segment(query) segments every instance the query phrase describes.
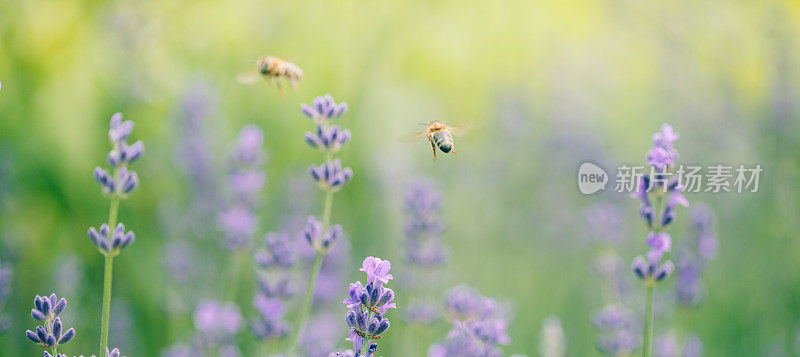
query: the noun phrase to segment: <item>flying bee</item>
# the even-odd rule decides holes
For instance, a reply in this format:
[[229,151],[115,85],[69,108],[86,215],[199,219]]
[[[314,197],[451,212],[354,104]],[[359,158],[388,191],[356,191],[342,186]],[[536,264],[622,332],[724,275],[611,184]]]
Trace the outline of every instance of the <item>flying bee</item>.
[[409,141],[416,140],[425,137],[427,137],[432,147],[434,159],[435,160],[437,156],[437,148],[444,153],[455,153],[454,146],[453,135],[459,136],[464,134],[472,125],[460,126],[453,126],[447,125],[439,121],[433,121],[428,123],[426,129],[410,136],[405,140]]
[[238,80],[243,83],[249,84],[254,83],[261,76],[276,83],[281,97],[283,98],[285,95],[281,80],[285,79],[294,90],[296,90],[298,82],[303,79],[303,70],[295,64],[273,56],[266,56],[258,59],[256,63],[258,74],[252,73],[239,76]]

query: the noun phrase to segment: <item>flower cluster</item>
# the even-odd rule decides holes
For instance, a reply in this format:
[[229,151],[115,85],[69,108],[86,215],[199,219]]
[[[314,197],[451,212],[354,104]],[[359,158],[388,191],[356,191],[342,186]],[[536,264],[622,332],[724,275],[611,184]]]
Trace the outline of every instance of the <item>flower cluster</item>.
[[609,305],[593,314],[591,319],[594,326],[602,333],[597,343],[597,348],[603,353],[613,356],[627,355],[639,347],[640,338],[637,334],[638,326],[633,312],[619,304],[614,305]]
[[324,96],[320,96],[314,99],[311,105],[305,104],[301,104],[301,110],[304,115],[316,122],[329,121],[341,117],[348,109],[347,103],[342,103],[336,104],[330,94],[325,94]]
[[493,299],[484,297],[474,290],[465,286],[457,286],[448,293],[445,301],[450,313],[454,315],[453,326],[447,336],[446,341],[432,345],[428,352],[428,357],[450,357],[454,356],[479,357],[494,357],[503,355],[498,345],[507,345],[511,340],[506,333],[507,323],[503,317],[497,302]]
[[65,331],[64,330],[60,317],[57,316],[65,309],[67,302],[64,298],[58,299],[54,293],[49,296],[41,296],[37,295],[34,300],[34,307],[31,311],[31,316],[36,320],[43,324],[35,327],[35,332],[27,329],[26,337],[31,341],[42,346],[45,349],[52,349],[52,355],[47,351],[43,352],[45,356],[55,356],[59,357],[64,355],[58,354],[57,350],[59,346],[65,344],[74,338],[76,332],[72,327]]
[[343,129],[338,125],[333,125],[326,129],[321,125],[317,124],[316,130],[313,134],[310,132],[306,132],[304,139],[309,146],[324,151],[336,152],[351,139],[351,133],[348,129]]
[[337,158],[326,162],[317,167],[312,165],[309,169],[309,176],[318,184],[321,189],[335,192],[339,190],[353,178],[353,171],[348,167],[343,168],[340,160]]
[[655,344],[654,357],[674,357],[678,356],[687,357],[698,357],[702,356],[702,352],[703,346],[698,336],[694,335],[685,335],[683,338],[683,344],[681,348],[678,338],[675,332],[671,331],[656,339]]
[[105,194],[113,198],[125,198],[138,187],[139,182],[138,175],[134,171],[127,169],[127,165],[141,157],[144,153],[144,146],[142,142],[138,141],[130,145],[127,144],[127,140],[131,135],[134,125],[132,121],[123,121],[121,113],[115,113],[110,120],[110,127],[108,133],[108,137],[112,148],[107,157],[107,161],[113,168],[112,174],[100,167],[96,167],[94,171],[94,176]]
[[130,231],[126,232],[123,224],[119,223],[111,233],[110,226],[116,223],[116,212],[118,200],[126,198],[138,186],[139,182],[136,172],[128,169],[127,165],[141,157],[144,151],[144,145],[140,140],[128,146],[127,141],[131,134],[134,126],[133,121],[123,121],[121,112],[111,116],[108,134],[112,149],[107,156],[108,163],[114,168],[112,174],[97,166],[94,171],[94,177],[101,186],[103,192],[111,198],[113,217],[109,217],[110,221],[101,225],[99,230],[94,227],[90,227],[87,232],[88,239],[104,256],[116,256],[123,249],[130,245],[135,238],[134,232]]
[[366,287],[359,281],[350,285],[347,298],[342,301],[348,308],[345,318],[350,329],[347,340],[352,342],[356,357],[366,354],[368,356],[372,355],[378,347],[378,343],[371,343],[372,340],[380,339],[382,334],[389,328],[390,324],[385,315],[390,308],[396,308],[394,301],[395,294],[392,289],[384,287],[393,277],[390,273],[391,265],[390,261],[370,256],[363,261],[362,266],[359,270],[367,274],[367,283]]
[[322,223],[312,216],[308,216],[307,222],[302,231],[302,234],[305,239],[312,247],[316,247],[324,251],[326,251],[330,249],[332,243],[343,237],[344,234],[341,225],[337,224],[331,227],[323,234],[322,229]]
[[194,317],[194,324],[197,331],[197,344],[201,346],[220,346],[220,350],[230,347],[236,348],[232,344],[234,336],[241,328],[243,324],[243,320],[239,309],[235,304],[229,303],[223,303],[213,300],[207,300],[200,303],[195,312]]
[[343,115],[347,110],[347,103],[336,104],[330,94],[314,98],[312,105],[303,104],[300,111],[315,122],[316,128],[316,133],[306,132],[304,139],[310,147],[324,151],[326,160],[322,165],[309,167],[309,175],[323,190],[336,192],[353,178],[353,170],[348,167],[343,168],[340,159],[333,159],[333,155],[351,139],[350,130],[342,129],[337,125],[331,125],[331,121]]
[[648,154],[648,162],[653,168],[652,175],[642,175],[639,180],[638,188],[632,196],[641,200],[640,215],[651,230],[647,238],[646,242],[650,249],[645,258],[641,256],[635,258],[632,268],[636,276],[652,284],[667,279],[674,269],[674,265],[670,260],[661,264],[661,259],[664,254],[671,251],[671,237],[664,230],[675,220],[675,208],[679,205],[687,207],[689,202],[682,196],[682,188],[678,177],[671,177],[672,169],[678,156],[672,144],[678,137],[671,126],[664,124],[659,132],[653,135],[654,146]]
[[430,180],[421,179],[412,183],[406,190],[403,203],[403,207],[407,215],[405,226],[406,244],[405,251],[407,260],[412,264],[422,266],[434,266],[443,264],[446,259],[445,251],[441,244],[441,235],[444,230],[444,226],[439,217],[439,212],[442,205],[441,195],[435,188]]
[[255,260],[258,266],[263,269],[259,277],[259,291],[253,299],[253,304],[260,315],[251,321],[251,329],[258,339],[274,339],[284,337],[288,332],[288,324],[283,320],[285,312],[284,300],[292,295],[290,284],[291,276],[289,270],[295,263],[295,256],[293,252],[289,235],[284,233],[268,233],[264,239],[266,249],[260,249],[255,254]]
[[715,217],[710,208],[702,204],[695,206],[690,215],[692,234],[686,245],[679,252],[676,286],[678,301],[682,304],[691,306],[699,304],[702,294],[701,276],[709,260],[715,257],[718,243],[715,231]]
[[416,292],[412,301],[408,303],[405,309],[404,316],[409,322],[425,324],[435,321],[440,317],[440,307],[434,301],[433,293],[437,292],[439,268],[446,262],[446,252],[441,242],[441,237],[444,230],[444,225],[440,218],[440,212],[442,205],[441,195],[436,189],[431,179],[416,179],[405,189],[402,206],[407,216],[404,226],[405,244],[405,258],[413,274],[409,275],[408,281],[404,281],[410,290]]
[[261,148],[263,144],[263,132],[258,126],[248,125],[240,131],[238,141],[230,159],[232,166],[228,174],[228,187],[232,194],[231,202],[219,215],[219,225],[224,234],[223,246],[230,250],[241,250],[246,249],[252,244],[252,237],[257,227],[257,219],[254,212],[258,195],[266,180],[265,176],[261,170],[263,163]]
[[87,234],[90,241],[99,251],[105,255],[109,255],[114,256],[118,255],[120,251],[130,245],[135,240],[135,234],[131,231],[125,232],[125,226],[119,222],[113,232],[109,232],[109,227],[106,223],[102,223],[99,230],[94,227],[90,227]]

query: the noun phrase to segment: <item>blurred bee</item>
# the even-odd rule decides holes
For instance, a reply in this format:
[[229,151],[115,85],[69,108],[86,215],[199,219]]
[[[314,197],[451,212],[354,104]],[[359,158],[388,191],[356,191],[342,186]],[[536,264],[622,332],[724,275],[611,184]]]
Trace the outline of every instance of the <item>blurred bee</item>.
[[444,153],[455,153],[453,139],[453,135],[459,136],[464,134],[472,125],[462,126],[450,126],[438,121],[429,122],[426,129],[418,133],[412,135],[406,138],[406,141],[416,140],[425,137],[427,137],[432,147],[434,159],[435,160],[437,156],[437,148]]
[[239,82],[249,84],[254,83],[261,76],[276,83],[281,97],[283,98],[285,95],[281,80],[285,79],[294,90],[296,90],[298,82],[303,79],[303,70],[295,64],[273,56],[266,56],[258,59],[256,63],[258,74],[252,73],[243,75],[238,78]]

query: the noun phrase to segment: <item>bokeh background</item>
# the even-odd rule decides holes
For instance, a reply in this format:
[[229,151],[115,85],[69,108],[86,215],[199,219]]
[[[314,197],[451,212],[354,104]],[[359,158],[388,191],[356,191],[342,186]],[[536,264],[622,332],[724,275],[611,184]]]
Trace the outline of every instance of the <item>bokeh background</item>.
[[[29,315],[33,295],[54,292],[69,299],[69,323],[78,329],[77,339],[62,349],[71,356],[97,352],[103,261],[86,239],[85,230],[106,220],[108,205],[90,174],[95,166],[104,164],[108,118],[118,110],[137,124],[132,138],[146,142],[147,154],[135,166],[143,184],[121,207],[120,219],[137,234],[137,241],[115,261],[111,343],[130,356],[154,356],[174,342],[188,341],[192,333],[191,308],[199,296],[219,298],[218,275],[229,262],[213,222],[192,219],[194,205],[202,195],[211,211],[224,199],[225,161],[240,129],[248,123],[264,128],[268,180],[260,199],[258,236],[287,227],[287,211],[318,215],[322,197],[304,172],[321,158],[301,141],[312,125],[299,111],[299,105],[327,92],[351,107],[341,124],[353,132],[353,141],[339,155],[355,171],[355,179],[336,196],[332,218],[347,231],[350,251],[337,257],[344,268],[342,296],[347,282],[362,278],[357,269],[364,256],[375,255],[395,261],[394,276],[403,276],[401,191],[415,177],[430,177],[443,194],[444,242],[451,254],[434,295],[463,283],[510,305],[509,345],[504,354],[538,355],[543,320],[550,315],[561,318],[570,357],[598,355],[590,314],[603,306],[599,281],[588,266],[598,247],[586,238],[585,208],[601,203],[612,204],[623,213],[625,236],[619,252],[627,263],[646,250],[637,202],[613,191],[583,197],[576,187],[577,166],[588,160],[612,168],[621,163],[644,164],[652,133],[667,121],[682,135],[676,144],[684,163],[762,165],[759,193],[688,194],[689,202],[705,202],[716,212],[719,252],[702,277],[706,293],[701,305],[657,319],[657,334],[673,330],[697,333],[708,356],[800,356],[800,244],[795,237],[800,228],[800,123],[800,4],[794,1],[614,0],[498,1],[135,1],[0,1],[0,260],[14,269],[9,296],[0,307],[11,323],[0,339],[1,356],[30,356],[42,351],[23,336],[35,324]],[[305,70],[306,78],[282,100],[271,83],[246,86],[234,80],[267,53],[292,60]],[[398,141],[431,120],[476,124],[467,135],[456,139],[457,153],[432,162],[429,144]],[[430,344],[445,337],[449,325],[443,322],[413,334],[399,321],[380,342],[382,356],[423,355]],[[209,279],[175,287],[164,264],[170,242],[184,242],[204,253],[199,270]],[[198,187],[185,157],[186,145],[207,154],[211,180]],[[244,269],[239,300],[244,315],[252,314],[253,275]],[[687,230],[687,210],[680,210],[673,235],[678,245]],[[672,284],[666,284],[658,299],[668,305]],[[338,332],[338,347],[347,346],[343,319]],[[246,330],[238,337],[244,347],[254,342]],[[199,110],[200,121],[190,121],[191,110]]]

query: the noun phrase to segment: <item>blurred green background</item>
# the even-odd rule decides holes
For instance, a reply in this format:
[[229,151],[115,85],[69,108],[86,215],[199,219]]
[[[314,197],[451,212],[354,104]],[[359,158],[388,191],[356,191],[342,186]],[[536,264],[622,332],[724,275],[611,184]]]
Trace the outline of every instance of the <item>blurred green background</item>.
[[[0,356],[38,355],[42,349],[24,339],[24,330],[35,326],[29,315],[33,295],[54,292],[67,298],[78,337],[61,351],[74,355],[97,352],[103,261],[86,239],[85,230],[105,220],[109,206],[90,174],[95,166],[105,164],[107,119],[118,110],[137,124],[132,139],[144,141],[148,152],[135,166],[142,183],[138,191],[121,205],[120,219],[137,234],[137,242],[116,260],[112,317],[125,316],[110,339],[129,356],[154,356],[174,342],[186,341],[191,333],[190,316],[169,313],[163,261],[165,242],[175,238],[165,222],[182,216],[192,194],[178,151],[183,98],[199,85],[210,90],[209,143],[219,177],[238,130],[249,122],[263,127],[268,160],[259,234],[280,228],[283,210],[296,199],[287,188],[294,182],[312,185],[303,172],[321,157],[302,142],[302,134],[313,127],[299,112],[299,105],[327,92],[351,107],[341,124],[353,132],[353,141],[339,155],[355,171],[355,179],[336,196],[332,221],[342,224],[351,242],[347,281],[363,279],[356,270],[364,256],[373,255],[396,261],[394,276],[403,275],[401,189],[415,176],[431,176],[444,195],[445,242],[451,252],[440,290],[463,282],[513,306],[506,354],[538,355],[542,320],[553,314],[563,322],[570,356],[598,355],[589,314],[602,306],[598,284],[587,264],[596,251],[584,237],[583,209],[599,202],[615,202],[626,215],[627,235],[622,254],[627,263],[646,249],[636,201],[612,194],[580,195],[574,176],[581,162],[644,164],[652,133],[667,121],[682,135],[676,144],[683,163],[763,165],[759,193],[687,194],[690,202],[706,201],[717,213],[720,251],[703,278],[708,293],[701,306],[672,319],[657,320],[658,333],[676,325],[697,332],[708,356],[800,356],[800,243],[794,238],[800,227],[800,100],[800,3],[795,1],[613,0],[510,1],[392,1],[278,2],[247,0],[219,1],[73,1],[13,0],[0,3],[0,259],[15,269],[10,295],[1,312],[11,318],[10,330],[0,337]],[[269,82],[246,87],[234,80],[261,55],[279,55],[302,66],[306,78],[282,100]],[[477,125],[465,136],[456,138],[457,156],[446,156],[433,163],[427,142],[403,143],[398,140],[431,120]],[[422,355],[430,344],[445,337],[449,325],[442,323],[408,341],[399,322],[381,341],[381,355]],[[252,314],[252,286],[242,287],[241,304],[244,314]],[[201,244],[212,253],[221,234],[211,229]],[[678,241],[686,227],[686,210],[681,210],[673,235]],[[322,195],[312,190],[310,214],[318,214]],[[77,277],[61,277],[67,263]],[[340,347],[346,346],[343,320]],[[253,342],[245,331],[242,344]]]

